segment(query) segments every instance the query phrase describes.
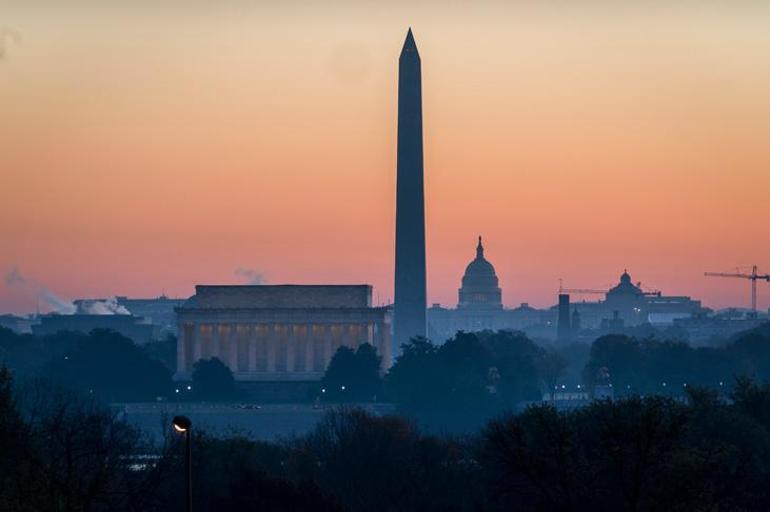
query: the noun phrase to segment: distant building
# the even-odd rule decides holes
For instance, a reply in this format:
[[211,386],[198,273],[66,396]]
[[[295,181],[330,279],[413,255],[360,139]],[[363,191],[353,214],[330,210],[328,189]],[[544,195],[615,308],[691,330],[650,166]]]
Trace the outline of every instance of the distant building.
[[177,335],[177,325],[175,309],[183,303],[186,299],[172,298],[162,295],[156,298],[131,298],[123,296],[107,299],[80,299],[74,301],[78,313],[90,314],[99,309],[99,314],[129,314],[144,318],[145,322],[155,326],[156,336],[162,339],[168,334]]
[[179,337],[177,347],[178,367],[177,380],[190,380],[194,363],[203,358],[217,357],[229,367],[237,381],[316,381],[321,378],[335,351],[342,345],[355,349],[363,343],[373,344],[383,359],[383,370],[391,363],[391,314],[389,308],[372,307],[372,287],[367,285],[288,285],[224,286],[198,285],[194,295],[177,308]]
[[109,329],[117,332],[139,344],[145,344],[157,338],[157,332],[153,325],[146,322],[143,318],[132,315],[118,314],[109,315],[103,314],[79,314],[50,314],[39,317],[40,323],[32,326],[32,332],[36,335],[45,335],[54,334],[60,331],[67,331],[89,333],[96,329]]
[[456,308],[444,308],[438,303],[427,309],[429,339],[437,343],[442,343],[453,336],[459,331],[473,332],[485,330],[497,330],[508,329],[525,330],[544,325],[543,312],[531,307],[526,302],[513,309],[504,308],[502,302],[502,293],[494,267],[485,257],[481,236],[479,237],[475,258],[466,267],[458,293],[458,304]]
[[682,318],[674,320],[674,326],[684,329],[688,334],[688,341],[696,345],[707,344],[716,340],[723,340],[743,331],[755,328],[770,319],[770,311],[767,317],[762,318],[749,312],[738,311],[733,309],[728,309],[711,316],[699,315],[688,318]]
[[571,309],[579,315],[581,328],[594,330],[598,329],[615,332],[622,329],[648,323],[657,326],[671,325],[677,320],[706,314],[708,310],[702,306],[700,301],[684,296],[667,296],[659,292],[644,292],[639,284],[634,285],[628,272],[624,271],[620,277],[618,284],[606,292],[604,301],[592,301],[572,302]]
[[27,317],[22,317],[10,314],[2,314],[0,317],[0,327],[4,327],[12,330],[18,334],[28,334],[32,333],[32,326],[35,321],[37,321]]

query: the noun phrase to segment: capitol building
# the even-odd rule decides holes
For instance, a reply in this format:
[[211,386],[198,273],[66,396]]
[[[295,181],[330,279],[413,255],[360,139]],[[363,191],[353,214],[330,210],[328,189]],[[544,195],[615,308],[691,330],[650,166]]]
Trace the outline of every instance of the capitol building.
[[456,308],[446,308],[434,303],[427,311],[428,336],[434,343],[442,343],[453,336],[458,331],[472,332],[486,330],[514,329],[523,330],[547,323],[543,311],[531,307],[526,303],[522,303],[519,307],[510,309],[503,307],[501,290],[494,266],[486,259],[481,237],[479,237],[476,249],[476,256],[466,267],[458,293],[458,303]]
[[572,302],[568,294],[560,294],[558,304],[540,310],[524,303],[514,308],[504,308],[502,301],[502,293],[494,266],[486,259],[481,237],[479,238],[475,257],[466,267],[458,293],[458,302],[456,308],[447,308],[435,303],[427,309],[428,338],[435,343],[442,343],[454,336],[458,331],[472,332],[507,329],[520,330],[535,338],[554,339],[575,339],[582,332],[619,332],[624,328],[647,324],[658,326],[672,325],[674,321],[702,315],[707,312],[700,302],[689,297],[665,295],[658,291],[646,292],[642,290],[640,283],[634,284],[630,275],[625,270],[614,287],[600,292],[604,295],[603,300]]

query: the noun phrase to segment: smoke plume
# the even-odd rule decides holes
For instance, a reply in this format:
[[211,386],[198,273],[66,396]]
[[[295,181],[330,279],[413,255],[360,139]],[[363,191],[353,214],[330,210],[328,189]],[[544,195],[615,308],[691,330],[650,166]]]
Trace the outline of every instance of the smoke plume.
[[265,284],[266,280],[263,274],[253,269],[241,267],[235,270],[234,274],[245,281],[245,284],[252,285],[258,285]]
[[129,310],[123,306],[118,304],[116,297],[112,297],[105,300],[86,301],[79,303],[80,307],[79,309],[82,313],[94,315],[129,315],[131,314]]
[[47,309],[62,314],[74,314],[77,308],[70,300],[61,297],[52,292],[43,284],[22,274],[18,267],[14,265],[6,273],[4,277],[4,282],[7,287],[21,290],[32,293],[37,296],[39,301],[42,300]]

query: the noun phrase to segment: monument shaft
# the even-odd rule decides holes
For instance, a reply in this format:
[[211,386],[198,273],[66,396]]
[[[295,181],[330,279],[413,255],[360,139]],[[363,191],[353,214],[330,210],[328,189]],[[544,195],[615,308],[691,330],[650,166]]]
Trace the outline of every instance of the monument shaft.
[[423,157],[421,91],[421,62],[412,33],[410,28],[399,59],[397,161],[396,237],[394,319],[394,354],[399,354],[401,345],[413,337],[426,335],[426,274]]

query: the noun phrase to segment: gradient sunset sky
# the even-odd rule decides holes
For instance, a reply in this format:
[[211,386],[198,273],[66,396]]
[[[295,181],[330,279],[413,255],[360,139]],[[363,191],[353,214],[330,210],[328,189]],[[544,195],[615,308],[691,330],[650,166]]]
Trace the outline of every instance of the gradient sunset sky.
[[[397,60],[408,26],[412,26],[422,59],[429,302],[456,305],[459,282],[480,234],[500,278],[505,304],[553,305],[561,277],[567,287],[607,288],[625,268],[645,287],[702,299],[708,307],[749,306],[749,282],[703,277],[704,270],[727,271],[754,263],[770,269],[770,2],[754,1],[345,2],[133,1],[0,1],[0,26],[18,32],[19,40],[7,36],[0,66],[0,271],[0,312],[34,311],[36,290],[44,286],[63,297],[190,295],[196,283],[244,283],[237,269],[249,269],[271,283],[371,283],[379,303],[392,298],[395,187]],[[759,283],[759,306],[770,307],[770,284]]]

